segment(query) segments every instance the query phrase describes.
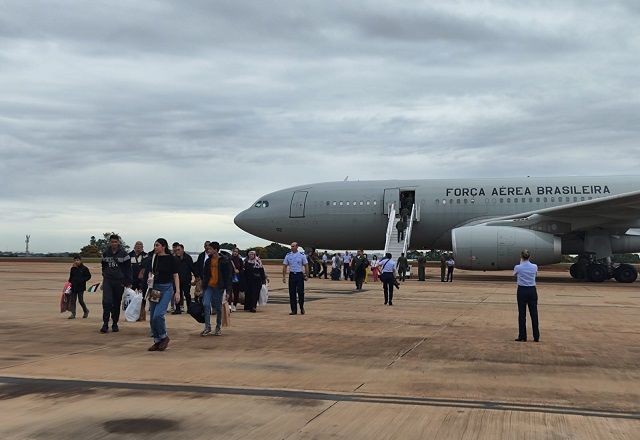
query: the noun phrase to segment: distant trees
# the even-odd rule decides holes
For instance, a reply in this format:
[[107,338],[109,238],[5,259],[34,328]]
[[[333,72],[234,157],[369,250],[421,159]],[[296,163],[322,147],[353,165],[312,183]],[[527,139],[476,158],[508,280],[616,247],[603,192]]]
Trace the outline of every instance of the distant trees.
[[[96,236],[91,236],[90,239],[89,244],[80,249],[80,254],[83,257],[100,257],[109,245],[109,237],[112,235],[120,235],[114,232],[104,232],[102,238],[96,239]],[[128,251],[131,247],[121,240],[121,244],[124,249]]]

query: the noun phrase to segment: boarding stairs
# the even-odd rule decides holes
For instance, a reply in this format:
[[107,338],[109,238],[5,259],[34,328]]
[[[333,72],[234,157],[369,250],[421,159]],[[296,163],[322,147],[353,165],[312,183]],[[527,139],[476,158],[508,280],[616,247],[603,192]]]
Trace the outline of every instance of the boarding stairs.
[[386,234],[384,251],[385,253],[390,252],[395,260],[403,253],[406,255],[410,244],[412,229],[416,215],[416,204],[413,205],[405,232],[405,239],[398,242],[398,231],[396,227],[397,223],[401,220],[400,216],[396,217],[396,211],[395,206],[393,203],[389,208],[389,219]]

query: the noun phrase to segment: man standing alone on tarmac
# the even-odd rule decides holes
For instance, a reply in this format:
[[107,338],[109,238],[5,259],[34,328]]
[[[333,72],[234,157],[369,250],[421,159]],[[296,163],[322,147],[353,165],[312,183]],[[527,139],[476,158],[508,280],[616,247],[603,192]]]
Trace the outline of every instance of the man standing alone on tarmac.
[[308,278],[308,261],[306,255],[298,250],[298,244],[294,241],[291,245],[291,251],[285,257],[283,261],[282,279],[283,283],[287,283],[286,277],[287,267],[289,270],[289,291],[291,312],[290,315],[296,315],[299,302],[301,314],[305,315],[304,302],[304,283]]
[[103,253],[102,257],[103,293],[102,303],[103,309],[103,325],[99,332],[107,334],[110,317],[112,321],[112,332],[119,332],[118,323],[124,287],[129,287],[131,284],[131,270],[130,257],[126,251],[121,246],[119,235],[114,234],[110,236],[110,245]]
[[441,270],[441,282],[445,282],[445,279],[447,267],[446,260],[446,254],[444,253],[442,253],[440,258]]
[[532,324],[533,335],[535,343],[539,341],[540,334],[539,333],[537,303],[538,299],[536,285],[536,277],[538,269],[537,265],[530,262],[530,255],[528,250],[523,250],[521,254],[521,264],[514,266],[514,275],[517,276],[517,292],[518,314],[519,333],[515,341],[520,342],[527,342],[526,323],[526,310],[528,306]]
[[406,274],[407,271],[409,266],[408,264],[408,260],[403,252],[401,255],[397,260],[398,277],[400,278],[400,281],[405,282]]

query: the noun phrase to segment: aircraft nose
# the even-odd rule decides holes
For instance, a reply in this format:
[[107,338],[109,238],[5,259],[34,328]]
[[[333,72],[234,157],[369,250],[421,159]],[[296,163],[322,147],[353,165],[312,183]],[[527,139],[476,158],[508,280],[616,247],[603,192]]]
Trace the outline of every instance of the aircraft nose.
[[248,220],[249,214],[248,216],[247,210],[245,210],[238,214],[234,219],[234,223],[241,229],[248,232],[247,230],[248,224]]

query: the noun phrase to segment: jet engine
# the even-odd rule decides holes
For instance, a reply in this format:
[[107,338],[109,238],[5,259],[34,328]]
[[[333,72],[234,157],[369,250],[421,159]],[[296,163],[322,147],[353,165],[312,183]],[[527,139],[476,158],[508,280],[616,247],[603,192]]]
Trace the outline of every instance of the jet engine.
[[452,243],[457,267],[473,270],[499,270],[512,269],[520,260],[520,254],[523,249],[529,249],[533,262],[541,265],[557,263],[561,261],[561,238],[551,234],[517,227],[476,225],[457,228],[452,230]]

